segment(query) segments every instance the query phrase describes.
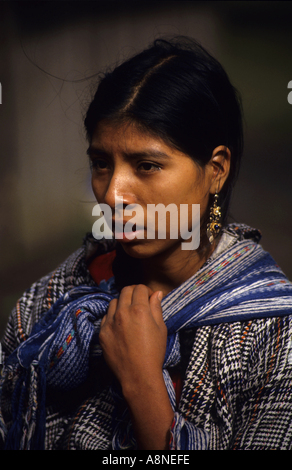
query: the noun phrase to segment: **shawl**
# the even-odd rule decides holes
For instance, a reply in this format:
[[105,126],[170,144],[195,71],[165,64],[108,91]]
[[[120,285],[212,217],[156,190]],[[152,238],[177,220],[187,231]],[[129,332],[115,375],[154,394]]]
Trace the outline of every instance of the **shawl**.
[[[0,385],[0,396],[6,381],[13,376],[14,385],[11,400],[13,424],[8,430],[0,411],[0,431],[8,449],[44,449],[46,386],[65,391],[73,389],[85,381],[89,371],[89,358],[94,345],[94,353],[98,356],[103,354],[98,342],[98,334],[101,320],[107,310],[108,304],[117,294],[110,279],[110,288],[80,286],[71,290],[61,297],[34,327],[29,338],[20,345],[8,358],[3,367]],[[208,433],[185,421],[183,417],[176,412],[175,392],[167,369],[180,361],[180,349],[178,333],[181,329],[251,319],[290,315],[292,311],[292,286],[272,258],[255,240],[243,239],[225,250],[215,258],[208,261],[205,266],[187,281],[166,296],[162,301],[163,317],[168,329],[168,335],[163,374],[171,403],[175,412],[175,418],[171,428],[171,436],[170,449],[204,449],[208,447]],[[111,390],[116,406],[112,422],[112,449],[137,448],[127,408],[118,387],[113,386]]]

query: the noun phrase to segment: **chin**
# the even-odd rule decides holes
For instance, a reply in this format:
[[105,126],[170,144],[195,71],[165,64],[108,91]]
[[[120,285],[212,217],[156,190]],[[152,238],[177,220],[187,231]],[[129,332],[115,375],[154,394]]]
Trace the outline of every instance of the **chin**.
[[137,241],[130,243],[121,243],[124,250],[128,255],[134,258],[141,259],[146,259],[162,255],[169,255],[178,249],[181,250],[181,242],[176,241],[172,240],[157,240],[145,241],[145,239],[142,243]]

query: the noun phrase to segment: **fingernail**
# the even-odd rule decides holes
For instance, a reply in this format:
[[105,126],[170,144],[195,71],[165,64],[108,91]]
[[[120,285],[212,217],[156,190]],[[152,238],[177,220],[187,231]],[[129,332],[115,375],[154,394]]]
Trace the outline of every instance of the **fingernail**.
[[160,301],[161,301],[163,297],[163,293],[161,290],[158,295],[159,302]]

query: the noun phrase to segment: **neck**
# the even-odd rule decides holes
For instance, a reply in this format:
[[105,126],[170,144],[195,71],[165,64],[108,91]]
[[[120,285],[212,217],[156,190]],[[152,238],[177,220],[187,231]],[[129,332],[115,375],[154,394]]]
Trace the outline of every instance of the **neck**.
[[197,272],[202,266],[215,249],[215,244],[203,250],[187,251],[181,251],[175,252],[169,257],[169,253],[156,256],[149,259],[145,259],[141,260],[142,270],[142,275],[143,283],[149,287],[154,292],[158,290],[162,291],[164,296],[179,286]]

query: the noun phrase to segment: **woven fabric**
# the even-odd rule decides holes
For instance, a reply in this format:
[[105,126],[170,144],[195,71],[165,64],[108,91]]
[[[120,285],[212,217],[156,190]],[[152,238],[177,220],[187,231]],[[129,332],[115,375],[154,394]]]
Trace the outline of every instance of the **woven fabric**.
[[[192,278],[163,299],[162,303],[164,316],[169,332],[168,344],[164,374],[171,401],[175,410],[175,399],[167,367],[179,361],[179,345],[177,332],[181,329],[198,327],[197,334],[199,339],[200,332],[209,331],[208,342],[215,331],[226,325],[241,325],[241,331],[246,322],[256,324],[272,322],[279,316],[283,317],[280,321],[287,326],[280,331],[289,331],[291,307],[291,285],[267,253],[251,238],[251,230],[244,237],[241,230],[229,227],[229,245],[220,254],[220,244],[217,254]],[[227,438],[228,432],[226,430],[224,439],[215,424],[211,425],[212,420],[220,408],[228,407],[228,403],[218,401],[218,397],[214,396],[214,384],[207,379],[212,368],[218,368],[217,377],[220,369],[216,355],[210,359],[210,351],[203,348],[201,355],[196,351],[196,365],[191,356],[180,405],[176,412],[172,432],[171,449],[206,448],[209,442],[209,448],[229,448],[234,436]],[[109,389],[103,395],[102,405],[99,395],[87,398],[73,419],[68,413],[63,419],[59,410],[57,419],[55,414],[56,430],[53,438],[53,432],[47,431],[46,448],[50,448],[49,436],[57,442],[57,435],[60,445],[70,448],[102,448],[119,447],[119,432],[124,436],[129,430],[129,421],[123,408],[118,420],[123,416],[123,425],[116,431],[114,441],[110,430],[110,423],[115,405],[115,399]],[[62,276],[63,282],[57,282],[58,276],[54,275],[35,285],[27,292],[16,310],[17,315],[21,305],[35,309],[36,305],[45,304],[47,308],[55,304],[50,287],[60,285],[68,288]],[[83,421],[91,409],[92,423],[98,422],[103,437],[99,439],[96,433],[90,447]],[[68,390],[76,383],[74,378],[65,380],[60,373],[66,369],[64,361],[62,367],[53,374],[52,385]],[[14,338],[27,339],[29,320],[26,315],[18,317],[18,335],[14,333]],[[64,338],[58,338],[59,328],[67,314],[57,314],[53,340],[59,352],[64,344]],[[221,397],[226,397],[227,389],[232,393],[244,394],[241,388],[245,382],[242,378],[234,383],[230,380],[226,389],[220,389]],[[2,348],[8,353],[13,334],[12,327],[15,317],[15,311],[9,323]],[[78,255],[80,267],[85,273],[84,264],[85,253],[79,252],[77,256],[71,258],[75,269],[78,273]],[[204,365],[201,376],[194,391],[190,382],[196,383],[196,370],[201,361]],[[257,412],[266,395],[260,394],[251,422],[257,422]],[[38,297],[34,294],[39,287],[43,289],[44,283],[47,287],[47,291],[50,295],[50,303],[47,295]],[[72,276],[72,270],[70,277],[71,284],[83,285],[82,276]],[[42,341],[38,356],[44,359],[47,339]],[[42,320],[51,326],[53,308]],[[76,323],[76,312],[80,311],[77,318],[84,318],[81,304],[73,311]],[[238,356],[228,359],[231,370],[238,363]],[[29,370],[33,377],[30,380],[30,391],[35,385],[34,367]],[[25,439],[26,445],[30,441],[33,429],[28,429]],[[285,347],[274,352],[274,358],[288,349],[285,341]],[[73,430],[81,427],[84,431],[82,439]],[[204,398],[201,404],[197,400],[201,390],[205,390]],[[87,333],[85,325],[94,324],[87,319],[82,327],[85,337]],[[28,349],[24,345],[29,343],[30,339],[25,341],[18,351]],[[58,274],[67,270],[68,263],[59,269]],[[74,342],[71,340],[65,351],[69,351]],[[47,413],[47,430],[50,429],[50,419]],[[276,339],[270,332],[271,346]],[[241,446],[242,438],[237,437],[237,446]],[[59,364],[66,356],[63,350]],[[30,409],[36,411],[36,405],[31,404]],[[208,390],[204,389],[203,383],[208,383]],[[248,328],[243,338],[244,340],[249,334]],[[214,350],[218,350],[218,344],[214,343]],[[89,285],[93,284],[86,273]],[[205,417],[203,421],[197,418],[201,415]],[[68,428],[74,424],[73,428],[68,434]],[[238,393],[236,388],[237,382],[240,384]],[[193,395],[188,394],[189,390],[193,390]],[[270,364],[270,375],[272,375],[272,368]],[[87,371],[83,366],[80,371]],[[231,417],[226,412],[227,420]],[[79,377],[80,383],[85,379]],[[212,414],[209,408],[212,403]],[[47,379],[52,380],[48,373]],[[99,328],[95,322],[94,328]],[[247,435],[242,431],[242,436]],[[59,302],[63,302],[66,296]],[[227,376],[231,374],[227,370]],[[193,407],[197,402],[197,408]],[[233,428],[229,422],[229,428]],[[76,376],[80,375],[77,370]]]

